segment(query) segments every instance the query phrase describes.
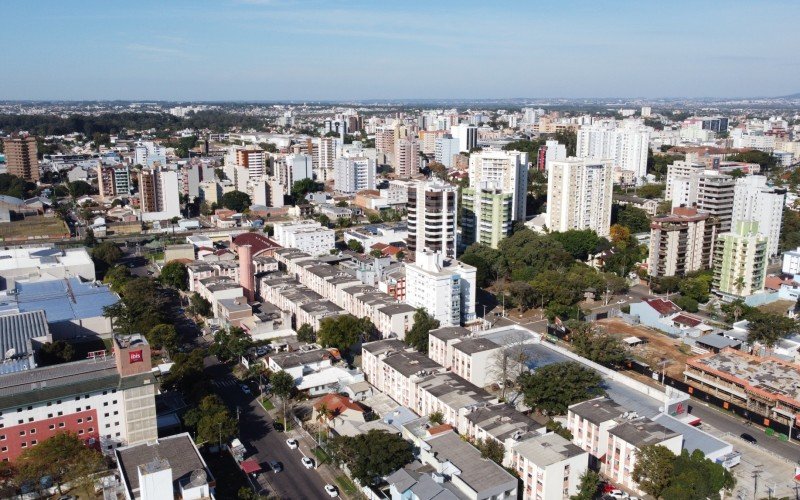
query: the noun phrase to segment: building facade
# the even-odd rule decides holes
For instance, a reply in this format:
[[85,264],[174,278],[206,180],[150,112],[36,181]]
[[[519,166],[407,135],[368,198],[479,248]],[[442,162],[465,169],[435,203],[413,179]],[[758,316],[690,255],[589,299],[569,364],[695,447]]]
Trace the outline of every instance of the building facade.
[[652,277],[679,276],[708,267],[711,263],[718,224],[708,213],[701,213],[695,208],[678,207],[673,209],[672,214],[654,219],[651,224],[648,264],[648,274]]
[[733,225],[740,221],[757,221],[759,232],[767,237],[767,248],[768,256],[778,255],[783,211],[787,192],[767,185],[767,177],[759,175],[753,175],[737,179],[734,189],[734,197],[732,215],[732,221]]
[[768,260],[768,238],[759,232],[759,223],[754,221],[739,221],[732,232],[720,234],[715,245],[714,260],[714,274],[712,286],[715,291],[725,297],[746,297],[764,289],[766,277]]
[[4,151],[8,173],[30,182],[38,182],[40,178],[40,174],[38,158],[37,142],[34,136],[8,138],[3,140]]
[[410,254],[420,251],[428,250],[441,253],[447,258],[456,258],[456,242],[457,234],[456,221],[458,210],[457,205],[458,191],[457,187],[440,180],[435,179],[428,181],[420,181],[408,185],[407,193],[408,229],[407,247]]
[[609,160],[602,161],[574,158],[568,158],[567,160],[551,162],[548,178],[548,187],[546,225],[552,231],[563,232],[574,229],[579,230],[592,229],[600,236],[608,236],[610,229],[613,182],[613,173],[612,164]]
[[374,159],[363,157],[355,157],[353,158],[339,158],[335,161],[334,172],[334,187],[336,191],[345,194],[354,194],[359,191],[371,189],[375,189],[376,181],[376,164]]
[[476,268],[454,260],[446,260],[441,253],[428,251],[417,251],[415,263],[406,263],[406,302],[416,308],[425,308],[431,316],[438,320],[442,326],[458,325],[475,320]]

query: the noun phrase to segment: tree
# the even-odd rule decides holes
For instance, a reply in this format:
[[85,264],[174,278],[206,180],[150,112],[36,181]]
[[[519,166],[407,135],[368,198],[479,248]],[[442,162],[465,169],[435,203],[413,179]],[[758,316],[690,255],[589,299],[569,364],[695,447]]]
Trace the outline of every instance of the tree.
[[382,222],[382,218],[379,214],[372,212],[371,212],[367,214],[367,219],[370,224],[377,224],[381,222]]
[[93,259],[102,263],[109,267],[122,258],[123,253],[115,243],[108,241],[101,243],[91,250]]
[[650,199],[660,198],[665,190],[666,186],[665,184],[647,184],[636,189],[638,196],[645,198]]
[[178,344],[178,334],[175,328],[172,324],[161,324],[154,327],[144,335],[151,346],[157,349],[165,349],[171,353],[176,351]]
[[169,302],[157,281],[148,277],[137,277],[126,281],[118,291],[121,296],[121,300],[115,304],[104,308],[104,315],[113,319],[115,330],[124,333],[133,333],[146,332],[159,324],[168,322],[167,314]]
[[518,379],[518,383],[524,395],[525,405],[547,414],[565,414],[569,405],[604,394],[602,387],[602,379],[598,373],[574,361],[549,364],[541,367],[532,373],[522,373]]
[[192,314],[205,317],[209,316],[211,313],[211,305],[209,301],[204,298],[197,292],[192,292],[194,293],[190,296],[188,309]]
[[75,433],[67,432],[60,432],[35,446],[25,449],[16,462],[19,472],[19,480],[24,483],[28,482],[38,484],[41,478],[49,476],[57,488],[59,494],[63,494],[62,484],[67,483],[84,486],[88,476],[103,469],[105,463],[102,454],[93,448],[87,447],[86,442]]
[[306,195],[309,193],[318,191],[322,189],[322,184],[316,182],[310,178],[307,178],[294,182],[291,189],[291,195],[297,204],[298,203],[305,199]]
[[428,164],[428,168],[431,174],[431,176],[435,176],[443,180],[447,180],[448,176],[448,170],[446,166],[441,163],[436,161],[433,161]]
[[335,347],[343,354],[349,353],[350,349],[371,332],[372,325],[368,318],[358,318],[349,314],[346,314],[337,316],[325,318],[320,321],[320,325],[317,335],[318,342],[325,347]]
[[666,500],[694,500],[719,499],[721,491],[731,491],[735,487],[736,481],[732,474],[720,464],[708,460],[700,450],[696,450],[690,454],[685,449],[675,460],[670,485],[661,492],[661,496]]
[[662,492],[668,487],[672,479],[673,471],[675,466],[676,456],[667,448],[661,445],[644,445],[639,448],[636,459],[636,463],[632,472],[632,477],[639,485],[640,489],[656,498],[660,497]]
[[310,324],[304,323],[299,327],[297,331],[297,335],[298,341],[302,342],[311,343],[316,341],[316,335]]
[[570,500],[593,500],[598,496],[602,481],[601,477],[597,472],[587,469],[581,476],[578,488],[578,492],[570,497]]
[[211,353],[217,356],[220,360],[225,361],[239,360],[253,345],[253,339],[242,328],[236,327],[232,327],[228,329],[222,329],[216,332],[214,336],[214,343],[210,349]]
[[513,380],[515,380],[524,372],[528,369],[528,363],[530,356],[526,343],[528,339],[523,333],[512,333],[504,337],[502,346],[494,352],[488,361],[487,371],[500,386],[501,391],[500,398],[505,400],[506,392]]
[[440,411],[436,411],[428,415],[428,419],[431,424],[436,425],[440,425],[444,423],[444,414]]
[[364,253],[364,248],[362,244],[362,243],[355,239],[351,239],[348,243],[347,245],[349,249],[355,252],[360,253]]
[[559,435],[567,440],[571,441],[573,437],[571,432],[558,421],[551,419],[546,423],[545,428],[549,431]]
[[189,275],[187,267],[184,263],[177,261],[172,261],[163,266],[158,280],[165,285],[180,290],[184,291],[188,290],[188,285]]
[[624,250],[627,246],[631,236],[630,231],[627,227],[619,224],[615,224],[610,227],[610,238],[613,245]]
[[284,427],[286,427],[286,408],[296,388],[294,379],[288,372],[282,371],[272,372],[269,378],[273,393],[282,400],[283,412]]
[[333,459],[339,464],[346,465],[353,478],[363,485],[372,484],[376,479],[387,475],[410,463],[414,458],[412,445],[398,434],[373,429],[364,434],[353,436],[336,436],[329,443],[329,450]]
[[488,286],[498,278],[503,257],[499,251],[481,243],[474,243],[468,247],[461,256],[459,260],[469,265],[476,267],[476,276],[477,286],[482,287]]
[[243,192],[236,190],[225,193],[222,197],[221,203],[224,207],[237,212],[241,212],[250,207],[251,203],[250,196]]
[[710,272],[703,272],[692,276],[688,276],[680,281],[679,290],[683,296],[691,298],[698,302],[703,303],[708,301],[711,287],[712,275]]
[[650,230],[650,221],[649,217],[645,211],[639,208],[631,206],[618,206],[616,223],[627,228],[633,234],[647,232]]
[[190,428],[194,430],[195,441],[199,443],[216,443],[221,444],[227,442],[238,434],[238,423],[229,410],[218,396],[210,395],[203,398],[198,406],[188,411],[184,417],[184,423]]
[[764,313],[760,311],[753,311],[748,316],[748,343],[752,344],[757,342],[771,348],[780,340],[787,337],[798,330],[798,324],[797,320],[781,315],[770,313]]
[[79,198],[91,194],[92,190],[92,186],[88,183],[84,181],[79,180],[77,181],[69,182],[68,186],[68,190],[70,194],[73,198]]
[[572,255],[565,251],[561,243],[552,238],[535,233],[529,229],[525,228],[500,241],[498,246],[503,258],[503,269],[514,280],[530,280],[542,271],[561,269],[571,266],[574,261]]
[[616,337],[609,334],[604,330],[594,327],[589,323],[571,320],[568,324],[570,331],[570,337],[574,349],[577,354],[597,363],[607,366],[619,366],[626,358],[626,351],[621,341]]
[[556,232],[551,234],[552,238],[561,243],[564,249],[571,254],[574,259],[585,261],[590,253],[595,253],[595,250],[598,245],[600,238],[593,230],[570,230],[565,232]]
[[97,240],[95,237],[94,232],[92,228],[87,228],[84,240],[84,246],[89,247],[89,248],[93,247],[97,244]]
[[679,296],[673,300],[676,305],[685,311],[693,313],[698,312],[699,308],[698,302],[693,298],[685,296]]
[[406,344],[411,346],[421,353],[428,353],[428,336],[430,331],[440,327],[440,322],[429,315],[424,308],[418,308],[414,315],[414,322],[411,329],[407,332],[404,340]]
[[204,358],[206,354],[205,350],[201,349],[196,349],[189,353],[176,353],[171,357],[174,364],[168,373],[163,377],[161,387],[165,390],[176,390],[180,392],[192,402],[197,403],[210,393],[209,380],[204,376]]
[[57,340],[42,345],[40,349],[36,353],[37,360],[39,366],[46,366],[74,361],[78,358],[74,347],[66,341],[61,340]]
[[475,442],[475,446],[481,453],[482,458],[491,460],[500,465],[502,464],[505,453],[505,448],[503,444],[488,436],[486,439],[479,439]]
[[320,224],[325,227],[329,227],[330,223],[330,219],[327,215],[323,214],[320,214],[317,219]]

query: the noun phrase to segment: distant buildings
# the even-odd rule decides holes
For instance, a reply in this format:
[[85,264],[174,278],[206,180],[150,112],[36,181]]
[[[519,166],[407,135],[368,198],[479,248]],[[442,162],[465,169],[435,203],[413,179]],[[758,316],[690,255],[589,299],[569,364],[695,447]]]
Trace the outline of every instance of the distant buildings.
[[449,137],[438,137],[435,139],[434,152],[434,160],[444,165],[445,167],[450,168],[453,166],[453,157],[460,154],[460,143],[459,139],[447,136]]
[[4,151],[8,173],[30,182],[39,182],[40,176],[39,163],[37,153],[37,142],[35,136],[26,136],[24,137],[15,137],[7,138],[3,140]]
[[443,326],[457,325],[475,320],[476,268],[454,260],[445,260],[441,253],[428,251],[417,251],[415,262],[406,264],[406,302],[416,308],[425,308],[429,314]]
[[153,167],[157,161],[162,167],[166,167],[166,148],[152,141],[144,141],[136,144],[134,148],[134,165],[140,165],[143,167]]
[[562,161],[551,161],[549,168],[546,225],[552,231],[563,232],[574,229],[580,230],[591,229],[601,236],[608,236],[610,228],[613,182],[611,161],[605,160],[597,160],[574,158],[569,158]]
[[340,157],[343,143],[341,139],[333,137],[320,137],[317,152],[317,164],[315,172],[317,180],[323,183],[333,179],[334,166],[336,159]]
[[458,125],[453,125],[451,128],[451,136],[459,141],[460,152],[469,152],[477,146],[477,139],[478,135],[476,126],[462,123]]
[[157,166],[150,169],[143,169],[139,174],[139,187],[140,207],[143,221],[167,220],[176,217],[180,217],[180,204],[178,174],[175,170],[165,170]]
[[710,266],[711,262],[718,224],[708,213],[702,213],[694,208],[679,207],[673,209],[672,214],[654,219],[651,224],[648,265],[648,274],[653,277],[678,276]]
[[732,213],[732,220],[734,224],[739,221],[756,221],[758,225],[758,231],[767,237],[767,256],[778,255],[783,210],[787,191],[772,187],[767,185],[767,178],[758,174],[737,179],[734,188],[734,197]]
[[701,165],[691,163],[687,161],[678,161],[668,167],[665,196],[672,201],[672,207],[694,207],[715,217],[719,222],[721,231],[729,231],[731,227],[734,199],[734,187],[736,180],[732,177],[713,170],[707,170]]
[[407,247],[410,254],[425,250],[440,252],[447,258],[456,258],[456,221],[458,212],[457,205],[457,187],[440,180],[435,179],[428,181],[420,181],[408,185],[407,191],[408,231]]
[[738,221],[732,232],[722,234],[718,236],[714,254],[714,276],[712,284],[714,291],[724,296],[746,297],[764,289],[768,260],[768,238],[760,233],[758,222],[750,221]]
[[339,158],[335,161],[334,172],[334,187],[336,191],[345,194],[353,194],[359,191],[371,189],[375,189],[376,181],[376,164],[374,159],[362,157],[356,157],[354,158]]

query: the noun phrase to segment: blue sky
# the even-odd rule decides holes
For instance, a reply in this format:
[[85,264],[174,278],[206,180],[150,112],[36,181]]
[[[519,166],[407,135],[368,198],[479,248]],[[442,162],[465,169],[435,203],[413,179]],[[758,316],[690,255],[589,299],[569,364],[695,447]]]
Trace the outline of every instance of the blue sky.
[[333,0],[105,1],[4,0],[0,14],[0,99],[116,99],[241,100],[421,98],[771,96],[800,92],[800,69],[795,22],[800,16],[800,0],[723,1],[711,0],[475,1],[471,0],[337,1]]

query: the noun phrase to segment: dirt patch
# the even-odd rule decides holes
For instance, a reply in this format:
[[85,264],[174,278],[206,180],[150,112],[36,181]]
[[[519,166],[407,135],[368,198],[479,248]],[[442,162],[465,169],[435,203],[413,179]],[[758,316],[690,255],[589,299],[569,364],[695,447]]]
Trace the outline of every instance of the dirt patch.
[[791,309],[795,306],[795,302],[787,300],[779,300],[774,302],[757,307],[762,312],[777,314],[782,316],[786,314],[787,311]]
[[[629,350],[635,358],[647,363],[654,369],[660,369],[662,360],[668,360],[665,370],[666,374],[681,379],[688,356],[688,346],[684,346],[680,341],[660,332],[640,326],[630,325],[617,318],[610,318],[597,321],[597,324],[605,328],[607,332],[621,339],[632,336],[640,338],[647,342],[642,345],[633,347]],[[680,350],[686,348],[686,352]]]

